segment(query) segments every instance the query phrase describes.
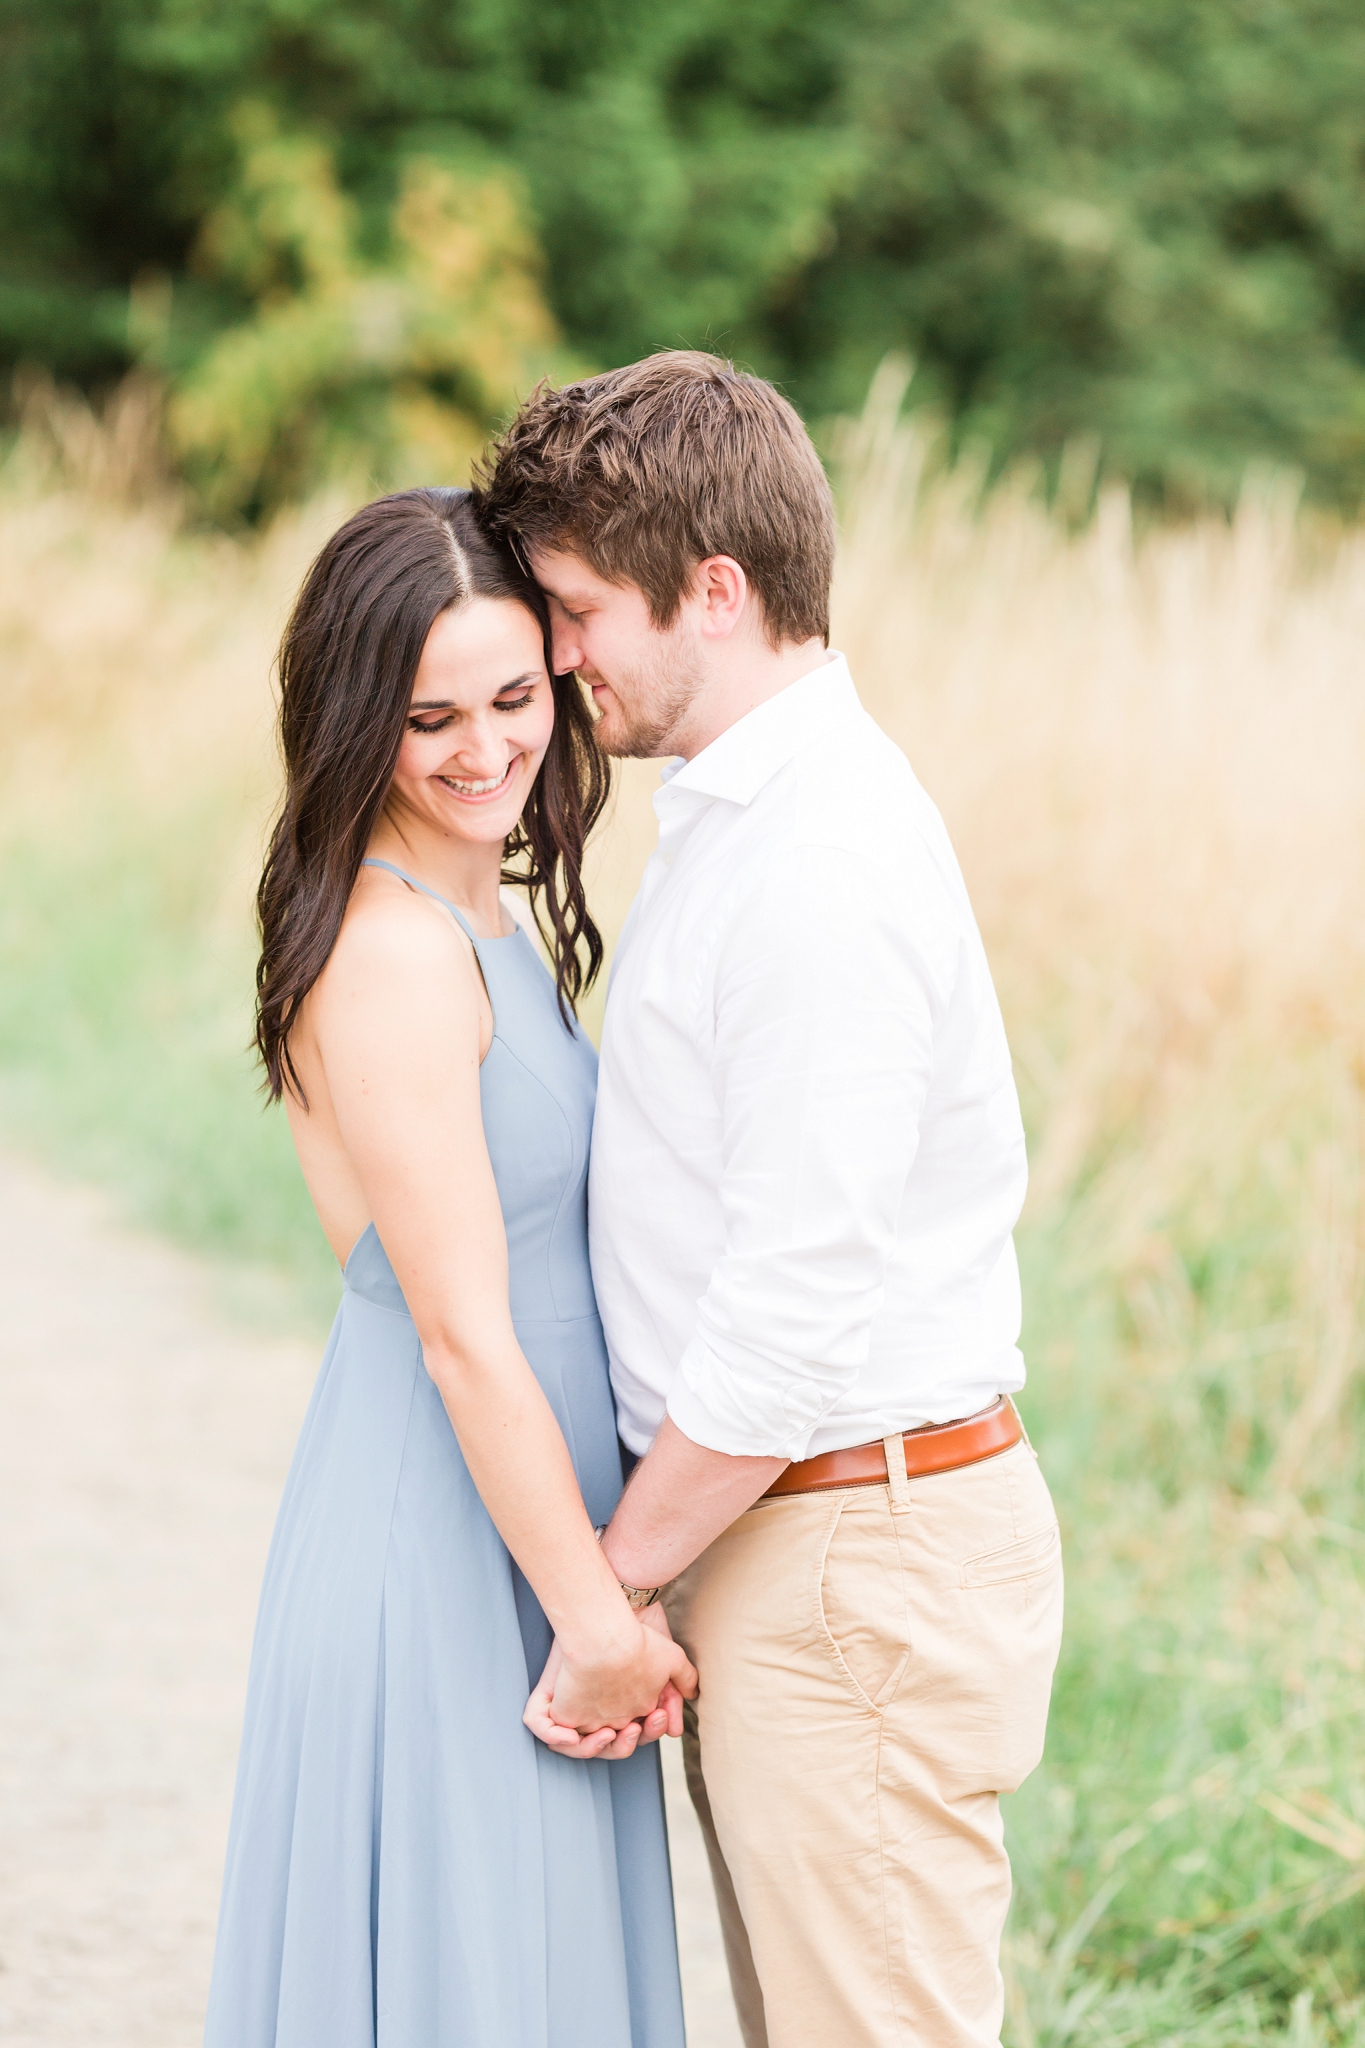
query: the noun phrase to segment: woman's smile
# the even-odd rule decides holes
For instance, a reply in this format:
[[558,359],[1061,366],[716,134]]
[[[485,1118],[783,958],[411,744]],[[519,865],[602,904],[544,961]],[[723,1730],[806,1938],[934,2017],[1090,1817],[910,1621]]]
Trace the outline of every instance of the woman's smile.
[[445,773],[440,773],[434,778],[453,794],[465,802],[485,802],[504,791],[524,756],[520,753],[512,756],[501,775],[477,780],[464,780]]

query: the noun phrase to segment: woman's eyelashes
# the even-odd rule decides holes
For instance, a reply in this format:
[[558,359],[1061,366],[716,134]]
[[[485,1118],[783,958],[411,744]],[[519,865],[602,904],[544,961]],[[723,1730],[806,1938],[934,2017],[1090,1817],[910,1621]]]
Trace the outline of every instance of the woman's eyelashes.
[[[411,732],[424,735],[431,735],[444,731],[454,722],[455,714],[451,713],[434,720],[409,719],[408,728]],[[505,712],[514,712],[524,708],[531,702],[534,695],[534,687],[529,687],[517,698],[500,698],[492,705],[494,710]]]

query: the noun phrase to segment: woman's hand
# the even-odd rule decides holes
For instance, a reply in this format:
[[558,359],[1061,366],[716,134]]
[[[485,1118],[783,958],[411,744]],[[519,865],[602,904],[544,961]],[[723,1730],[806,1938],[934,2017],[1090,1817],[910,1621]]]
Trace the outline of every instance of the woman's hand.
[[682,1699],[696,1696],[697,1673],[668,1632],[666,1619],[652,1608],[642,1618],[629,1617],[630,1634],[590,1655],[569,1653],[558,1639],[522,1718],[532,1733],[556,1751],[582,1759],[604,1757],[611,1761],[629,1756],[641,1741],[653,1741],[666,1733],[682,1733]]

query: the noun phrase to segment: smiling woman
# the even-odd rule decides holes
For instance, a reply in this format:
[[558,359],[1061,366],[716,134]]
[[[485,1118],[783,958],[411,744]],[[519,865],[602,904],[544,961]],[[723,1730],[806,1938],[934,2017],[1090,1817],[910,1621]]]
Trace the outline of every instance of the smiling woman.
[[[430,626],[414,678],[411,702],[389,788],[332,953],[312,989],[292,1015],[286,1052],[290,1078],[284,1097],[299,1158],[326,1236],[342,1265],[372,1218],[372,1197],[342,1131],[322,1049],[324,1040],[336,1049],[352,1026],[351,984],[365,982],[383,957],[386,982],[410,965],[432,991],[446,994],[452,1022],[475,1018],[480,1064],[488,1055],[496,1024],[476,945],[513,935],[518,927],[500,898],[503,849],[523,813],[554,736],[556,716],[540,621],[526,606],[506,597],[475,595],[440,613]],[[387,1150],[396,1134],[381,1134]]]
[[[440,831],[501,842],[515,826],[554,729],[554,708],[538,619],[521,605],[491,598],[476,598],[443,613],[431,625],[418,667],[406,730],[386,805],[386,822],[401,834],[406,816],[430,822]],[[469,814],[472,805],[491,814],[477,825]]]
[[[283,643],[281,722],[287,785],[260,892],[259,1041],[273,1096],[284,1098],[305,1178],[346,1287],[291,1471],[266,1571],[253,1657],[205,2048],[307,2048],[325,2012],[331,2039],[391,2039],[472,2048],[551,2037],[565,2048],[682,2048],[681,2019],[656,1738],[679,1728],[696,1675],[656,1614],[639,1621],[594,1538],[621,1494],[622,1464],[588,1260],[586,1185],[597,1062],[571,1007],[602,954],[579,879],[584,837],[606,794],[606,770],[576,678],[552,673],[544,601],[514,559],[480,533],[465,492],[420,490],[377,501],[345,524],[311,568]],[[499,898],[509,858],[548,914],[556,978]],[[553,1723],[537,1742],[522,1717],[533,1681],[552,1689]]]
[[[420,489],[382,498],[354,515],[327,543],[306,580],[281,646],[281,740],[288,782],[257,897],[263,947],[258,972],[258,1042],[273,1099],[278,1099],[291,1073],[290,1026],[334,948],[370,842],[381,829],[400,835],[413,820],[414,784],[458,763],[465,773],[446,782],[450,799],[470,796],[455,784],[488,764],[471,732],[520,722],[517,685],[538,698],[548,726],[539,751],[490,812],[484,843],[494,841],[522,865],[504,877],[521,882],[546,915],[562,1005],[574,1001],[601,965],[602,942],[588,913],[580,875],[584,840],[606,801],[609,771],[574,676],[550,677],[548,623],[543,596],[512,555],[483,536],[463,491]],[[404,743],[430,747],[419,767]],[[495,763],[503,777],[513,764],[508,750]],[[514,751],[529,762],[524,732]]]

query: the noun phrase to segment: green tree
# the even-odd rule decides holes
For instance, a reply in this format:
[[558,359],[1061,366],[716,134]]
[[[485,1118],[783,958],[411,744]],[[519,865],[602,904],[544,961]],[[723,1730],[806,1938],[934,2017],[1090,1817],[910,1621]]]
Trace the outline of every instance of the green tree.
[[1301,464],[1322,493],[1354,503],[1365,477],[1365,17],[1354,0],[1039,0],[868,0],[847,87],[867,152],[857,192],[840,207],[830,249],[805,274],[780,329],[791,371],[825,405],[852,404],[888,345],[912,346],[954,414],[998,449],[1059,450],[1070,436],[1097,435],[1113,468],[1175,498],[1235,490],[1249,456]]
[[[1171,504],[1232,493],[1252,457],[1298,463],[1322,497],[1355,505],[1365,483],[1365,20],[1354,0],[781,0],[46,0],[0,0],[0,360],[33,359],[91,385],[151,356],[176,388],[202,385],[210,355],[263,312],[250,272],[215,259],[208,222],[241,199],[243,106],[268,107],[283,143],[326,162],[346,215],[347,263],[370,278],[412,264],[398,221],[411,163],[437,161],[521,195],[543,252],[546,300],[579,360],[606,365],[673,343],[715,344],[780,378],[813,414],[856,406],[887,349],[910,351],[922,365],[917,387],[998,452],[1055,455],[1078,435],[1095,439],[1107,464]],[[322,377],[311,386],[309,431],[270,455],[261,476],[295,476],[328,408],[355,419],[389,371]],[[459,401],[482,429],[532,364],[514,349],[507,375]]]
[[462,475],[480,450],[488,423],[507,412],[541,372],[556,368],[555,330],[541,293],[539,254],[509,174],[414,154],[406,160],[381,263],[365,261],[354,203],[339,189],[330,153],[316,141],[281,133],[269,108],[248,103],[235,122],[242,158],[240,178],[229,198],[208,216],[195,248],[198,269],[241,289],[254,302],[251,314],[219,332],[180,377],[169,414],[173,441],[211,509],[228,514],[253,511],[296,495],[328,472],[364,470],[393,483]]
[[[122,326],[129,284],[148,267],[183,276],[203,217],[226,197],[236,175],[235,110],[244,99],[272,104],[284,125],[328,140],[373,245],[378,246],[408,155],[481,147],[495,151],[527,178],[548,253],[555,306],[573,340],[603,361],[707,330],[734,332],[775,280],[791,278],[821,239],[831,198],[852,161],[847,133],[830,116],[840,81],[833,0],[685,0],[349,0],[56,0],[40,14],[31,0],[4,0],[0,8],[0,349],[36,352],[61,372],[88,377],[117,367],[128,349]],[[225,308],[202,288],[177,313],[190,352]]]

